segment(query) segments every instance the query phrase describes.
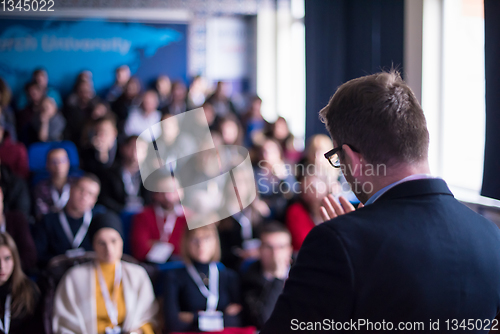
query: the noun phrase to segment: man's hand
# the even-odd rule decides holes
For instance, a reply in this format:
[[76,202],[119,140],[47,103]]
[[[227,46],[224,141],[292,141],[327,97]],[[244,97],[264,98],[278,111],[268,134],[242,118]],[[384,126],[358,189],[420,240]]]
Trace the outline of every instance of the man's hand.
[[[322,200],[322,205],[320,209],[322,218],[325,221],[332,219],[336,217],[356,210],[352,204],[343,196],[339,196],[339,200],[340,204],[335,201],[334,196],[330,194]],[[359,208],[364,207],[361,202],[358,207]]]

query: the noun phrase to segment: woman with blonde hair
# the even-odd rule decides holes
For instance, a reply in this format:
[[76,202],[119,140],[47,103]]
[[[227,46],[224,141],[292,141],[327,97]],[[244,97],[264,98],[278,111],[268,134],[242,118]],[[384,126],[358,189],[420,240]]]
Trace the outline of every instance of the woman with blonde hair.
[[39,305],[40,297],[39,291],[35,284],[23,273],[16,244],[12,238],[7,232],[0,233],[0,332],[7,334],[41,333],[42,324]]
[[237,274],[231,270],[218,263],[220,256],[220,243],[216,226],[211,224],[190,230],[186,228],[181,245],[181,250],[184,266],[170,270],[166,274],[164,285],[164,310],[165,326],[168,332],[218,331],[228,327],[239,327],[241,309],[239,291],[239,282]]

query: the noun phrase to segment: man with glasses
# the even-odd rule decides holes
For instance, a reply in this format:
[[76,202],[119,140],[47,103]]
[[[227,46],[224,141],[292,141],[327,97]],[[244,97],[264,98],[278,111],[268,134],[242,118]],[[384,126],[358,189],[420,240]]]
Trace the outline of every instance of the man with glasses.
[[331,195],[324,199],[322,213],[325,222],[313,228],[305,240],[272,315],[260,333],[288,333],[310,329],[316,333],[334,330],[367,332],[408,330],[421,332],[484,331],[500,309],[500,232],[494,224],[469,209],[454,199],[444,180],[431,176],[427,158],[429,137],[423,112],[413,92],[394,70],[358,78],[345,83],[339,88],[321,114],[333,140],[334,149],[324,155],[334,167],[341,168],[353,191],[364,206],[356,210],[343,197],[338,204]]

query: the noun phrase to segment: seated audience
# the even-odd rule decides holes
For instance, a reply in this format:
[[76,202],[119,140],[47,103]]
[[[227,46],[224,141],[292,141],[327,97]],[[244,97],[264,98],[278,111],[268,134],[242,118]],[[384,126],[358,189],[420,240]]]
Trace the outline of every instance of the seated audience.
[[171,98],[169,103],[160,111],[164,114],[176,115],[187,111],[187,106],[186,102],[187,92],[186,87],[184,83],[180,81],[176,81],[172,84],[171,91]]
[[55,148],[48,152],[46,160],[46,168],[50,175],[49,180],[43,180],[36,184],[34,190],[35,216],[39,221],[42,217],[42,216],[51,212],[59,212],[65,207],[69,199],[71,183],[75,180],[69,178],[68,175],[70,167],[70,163],[68,155],[65,149],[61,148]]
[[294,251],[298,251],[307,235],[313,227],[323,222],[321,215],[320,209],[322,205],[321,202],[330,192],[326,183],[319,177],[315,175],[300,175],[297,180],[299,191],[298,199],[287,208],[285,218],[285,222],[291,234],[293,247]]
[[35,114],[31,120],[27,125],[27,130],[23,133],[25,136],[24,141],[27,146],[36,142],[45,142],[58,141],[62,139],[63,132],[66,125],[66,121],[63,115],[58,111],[56,101],[50,97],[45,97],[42,101],[39,113]]
[[6,82],[0,77],[0,121],[4,122],[5,131],[9,132],[10,135],[13,140],[17,140],[16,119],[14,112],[10,106],[12,94],[10,88]]
[[219,118],[217,124],[217,130],[221,135],[223,141],[223,145],[242,145],[244,135],[242,127],[238,119],[232,114],[227,115]]
[[222,81],[219,81],[214,92],[211,96],[207,98],[207,102],[208,102],[212,105],[217,116],[225,116],[232,113],[232,114],[236,115],[236,110],[229,96],[228,92],[230,88],[229,84]]
[[28,154],[25,145],[21,143],[15,141],[11,138],[10,133],[6,131],[6,125],[4,120],[0,119],[0,158],[1,164],[7,166],[18,176],[24,179],[27,179],[29,175]]
[[5,212],[17,211],[22,212],[27,219],[31,213],[31,199],[28,186],[26,181],[15,175],[9,167],[2,164],[3,160],[0,160],[0,185],[3,191],[4,197],[4,208]]
[[[43,93],[43,96],[51,97],[55,101],[58,108],[62,107],[62,100],[60,95],[58,91],[48,85],[49,79],[47,71],[42,68],[40,68],[33,71],[31,81],[37,84],[41,89]],[[27,107],[29,103],[29,99],[25,93],[18,96],[17,107],[19,111]]]
[[116,127],[116,119],[113,114],[108,114],[94,121],[93,129],[90,133],[92,134],[90,138],[90,146],[82,150],[81,157],[81,165],[83,170],[93,173],[101,177],[101,174],[112,167],[116,158],[118,147],[117,141],[118,131]]
[[82,82],[86,83],[90,89],[93,95],[95,94],[94,87],[93,76],[92,72],[88,71],[89,70],[84,70],[78,74],[73,86],[72,91],[66,100],[66,107],[72,108],[77,107],[80,103],[80,99],[78,91],[80,86]]
[[[217,229],[213,223],[205,226],[190,230],[186,229],[182,242],[182,251],[185,267],[170,270],[166,272],[164,283],[164,317],[166,332],[181,332],[218,331],[226,327],[239,327],[241,323],[240,315],[242,307],[240,304],[238,275],[231,270],[217,264],[220,257],[220,249]],[[210,315],[212,320],[210,324],[206,324]],[[207,325],[214,324],[214,319],[216,327],[207,327]]]
[[[132,255],[140,261],[146,261],[157,263],[163,263],[167,261],[172,254],[179,255],[181,250],[180,245],[182,236],[186,227],[186,220],[177,191],[172,192],[152,192],[152,198],[153,204],[147,207],[133,218],[131,230],[131,247]],[[177,187],[175,179],[169,176],[165,176],[160,182],[159,187],[166,189]]]
[[96,260],[71,268],[62,279],[57,288],[54,301],[54,309],[52,322],[54,333],[109,334],[135,333],[148,334],[154,333],[154,319],[157,309],[152,284],[146,272],[141,266],[126,262],[121,260],[123,249],[123,241],[121,221],[114,213],[109,212],[95,218],[89,229],[89,239],[92,243],[96,256]]
[[124,211],[126,212],[135,213],[142,211],[144,204],[149,204],[151,193],[144,188],[139,169],[139,162],[137,152],[137,145],[148,145],[142,141],[137,142],[138,136],[129,136],[119,148],[119,157],[111,168],[102,174],[101,180],[102,188],[98,202],[103,205],[119,214]]
[[159,102],[157,93],[153,90],[149,90],[144,93],[141,104],[140,108],[134,108],[128,116],[124,126],[124,131],[125,135],[129,136],[134,135],[139,135],[145,130],[149,127],[161,121],[161,113],[158,109]]
[[117,118],[117,126],[120,132],[122,132],[125,122],[128,117],[129,113],[131,109],[137,107],[140,103],[140,99],[141,85],[139,80],[135,77],[131,77],[125,86],[124,91],[112,104],[111,107],[112,111],[116,114]]
[[204,104],[206,99],[207,85],[206,79],[199,75],[194,77],[189,88],[187,96],[187,105],[188,111],[199,107]]
[[250,264],[249,268],[242,273],[242,297],[245,320],[246,324],[260,329],[270,316],[277,300],[282,291],[287,278],[292,258],[292,252],[291,237],[289,232],[282,224],[275,222],[271,222],[263,226],[260,232],[260,237],[261,241],[260,250],[260,260],[254,262]]
[[21,265],[17,247],[13,239],[9,234],[4,232],[0,234],[0,310],[2,329],[2,333],[17,334],[37,334],[44,333],[42,323],[42,316],[40,299],[40,293],[37,287],[23,272]]
[[106,100],[111,103],[118,99],[123,92],[126,85],[130,78],[131,74],[130,69],[128,65],[122,65],[116,69],[115,74],[115,81],[112,87],[111,87],[106,95]]
[[159,109],[162,109],[168,105],[171,101],[171,97],[172,85],[170,79],[167,75],[161,75],[157,78],[155,87],[158,94],[159,100]]
[[45,215],[39,223],[35,224],[33,233],[37,250],[39,266],[43,268],[48,262],[52,258],[57,255],[66,254],[70,257],[80,255],[86,251],[92,250],[91,240],[87,234],[90,225],[95,214],[93,209],[98,197],[100,189],[100,183],[96,176],[91,174],[86,174],[74,182],[71,186],[69,199],[66,205],[62,211],[49,213]]
[[29,224],[25,216],[21,212],[17,211],[4,212],[4,194],[0,187],[0,233],[8,232],[15,242],[19,252],[21,262],[20,263],[24,272],[28,272],[36,266],[36,248],[30,232]]
[[85,122],[82,127],[82,131],[81,146],[83,149],[88,148],[91,144],[92,138],[94,135],[95,131],[94,127],[97,120],[101,119],[103,117],[110,117],[116,119],[116,115],[112,112],[108,103],[104,101],[100,100],[95,103],[92,108],[90,115],[86,118]]

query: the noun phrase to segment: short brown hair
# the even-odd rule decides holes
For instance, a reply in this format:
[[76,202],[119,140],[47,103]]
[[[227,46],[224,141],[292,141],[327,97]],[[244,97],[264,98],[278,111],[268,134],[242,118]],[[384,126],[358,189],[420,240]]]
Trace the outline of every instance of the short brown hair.
[[392,70],[350,80],[338,88],[326,107],[321,110],[320,117],[325,124],[333,139],[339,146],[345,144],[360,152],[369,163],[390,165],[400,163],[414,163],[427,159],[429,140],[429,135],[423,110],[411,89],[402,79],[398,71]]

